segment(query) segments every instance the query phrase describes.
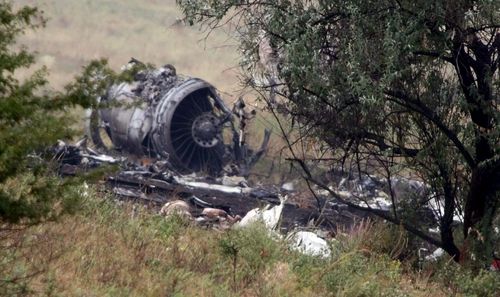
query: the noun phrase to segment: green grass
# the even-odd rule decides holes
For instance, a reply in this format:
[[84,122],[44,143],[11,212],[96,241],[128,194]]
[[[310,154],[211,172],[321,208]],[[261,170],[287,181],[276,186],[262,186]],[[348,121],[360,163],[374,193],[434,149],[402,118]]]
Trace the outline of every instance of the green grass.
[[[404,234],[397,228],[389,228],[384,224],[361,223],[350,230],[337,230],[336,240],[329,240],[333,256],[329,260],[303,255],[289,248],[287,242],[271,237],[263,226],[257,224],[248,228],[223,231],[200,227],[180,217],[163,217],[147,207],[117,201],[97,187],[74,186],[65,200],[77,201],[78,211],[60,216],[57,220],[29,226],[0,223],[0,296],[257,296],[482,296],[491,296],[500,289],[500,274],[493,272],[483,272],[476,274],[449,261],[427,266],[420,272],[411,267],[411,259],[403,262],[397,260],[409,246]],[[17,186],[22,189],[27,180],[20,180]]]
[[436,267],[424,273],[418,273],[407,268],[405,263],[400,262],[381,252],[381,245],[394,244],[383,236],[385,230],[369,224],[361,224],[352,232],[342,234],[338,241],[332,243],[332,259],[324,260],[302,255],[289,249],[286,243],[272,239],[260,225],[241,230],[231,230],[224,232],[198,227],[178,217],[164,218],[143,207],[134,210],[131,204],[116,203],[109,197],[90,189],[82,198],[81,211],[75,215],[68,215],[55,222],[50,222],[35,226],[6,237],[3,231],[1,241],[3,248],[0,252],[1,263],[13,269],[3,269],[0,273],[0,282],[11,278],[12,283],[0,285],[0,295],[13,295],[20,290],[29,295],[45,296],[399,296],[485,296],[498,289],[498,275],[486,272],[476,277],[452,264],[441,271]]

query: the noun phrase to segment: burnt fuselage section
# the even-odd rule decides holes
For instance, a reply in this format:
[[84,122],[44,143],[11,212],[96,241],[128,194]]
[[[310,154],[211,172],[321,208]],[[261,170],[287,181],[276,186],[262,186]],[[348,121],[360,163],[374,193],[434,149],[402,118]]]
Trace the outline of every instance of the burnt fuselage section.
[[[110,148],[103,139],[103,134],[109,138],[114,149],[136,155],[165,159],[177,170],[184,173],[197,172],[205,172],[211,175],[219,175],[227,166],[236,164],[238,168],[237,174],[245,174],[256,155],[239,141],[242,132],[235,129],[233,112],[226,106],[212,85],[205,81],[197,78],[186,78],[177,75],[174,67],[169,64],[157,69],[146,69],[135,73],[133,81],[116,84],[110,87],[105,95],[100,98],[100,109],[94,109],[90,115],[89,133],[95,145],[102,148]],[[264,145],[260,148],[265,150],[269,137],[269,132],[265,133]],[[241,155],[245,156],[246,160],[241,159]],[[225,144],[224,134],[228,140]]]

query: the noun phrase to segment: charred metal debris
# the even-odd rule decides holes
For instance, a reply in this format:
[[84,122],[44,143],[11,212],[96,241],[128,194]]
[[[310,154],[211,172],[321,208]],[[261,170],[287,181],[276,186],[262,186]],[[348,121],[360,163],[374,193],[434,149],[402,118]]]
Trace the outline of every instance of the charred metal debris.
[[[182,201],[181,213],[201,224],[219,226],[226,224],[253,220],[245,217],[249,215],[257,216],[262,215],[265,222],[271,214],[276,217],[275,211],[279,209],[279,224],[278,228],[275,222],[272,227],[278,231],[286,231],[297,228],[335,230],[339,227],[349,226],[368,215],[355,209],[330,203],[323,199],[325,207],[322,211],[313,206],[301,203],[295,199],[297,195],[303,194],[284,186],[280,187],[269,185],[250,185],[244,177],[224,175],[217,177],[193,173],[189,174],[180,174],[169,169],[169,164],[161,158],[146,162],[138,162],[122,156],[103,154],[88,146],[88,137],[74,144],[68,144],[61,141],[53,148],[56,160],[60,163],[59,171],[62,176],[71,176],[90,171],[109,164],[117,166],[118,170],[105,176],[105,188],[119,199],[139,203],[166,214],[172,214],[171,206],[176,212],[180,201]],[[216,216],[210,215],[214,213],[221,214]]]
[[[101,108],[88,111],[87,136],[73,145],[60,141],[52,150],[60,165],[59,170],[62,176],[89,171],[107,164],[114,164],[119,170],[105,176],[106,188],[120,200],[129,200],[149,206],[166,216],[173,214],[181,215],[200,224],[217,228],[243,227],[257,221],[262,221],[273,237],[287,240],[292,248],[308,254],[323,257],[330,257],[329,244],[322,238],[333,238],[335,230],[352,227],[358,220],[372,216],[356,207],[352,207],[331,197],[331,191],[344,200],[367,208],[389,213],[394,207],[393,202],[411,196],[428,201],[428,208],[420,216],[428,221],[429,231],[434,233],[442,207],[436,199],[429,199],[428,187],[422,182],[400,178],[391,178],[390,182],[394,196],[391,200],[382,180],[376,176],[364,175],[355,178],[342,172],[331,171],[328,189],[314,188],[307,198],[297,196],[305,194],[294,190],[293,181],[280,186],[249,185],[246,178],[252,168],[265,152],[269,143],[270,131],[266,129],[260,149],[252,150],[246,142],[246,128],[256,111],[247,112],[244,100],[239,98],[231,110],[226,106],[212,85],[200,79],[178,76],[173,66],[167,65],[157,69],[144,68],[134,75],[134,80],[113,85],[99,99]],[[129,68],[140,62],[133,58],[126,67]],[[320,208],[311,203],[315,198]],[[94,145],[87,145],[90,139]]]
[[[105,94],[99,98],[99,104],[108,108],[94,109],[89,112],[88,133],[97,149],[109,151],[111,143],[114,150],[140,157],[148,157],[165,161],[169,169],[183,174],[190,173],[201,173],[209,176],[234,175],[247,176],[252,167],[266,151],[271,133],[266,128],[262,144],[257,151],[250,149],[245,141],[245,125],[255,111],[247,112],[242,98],[238,100],[232,110],[227,107],[212,85],[202,79],[179,76],[172,65],[168,64],[157,69],[144,67],[134,74],[133,82],[124,82],[111,86]],[[143,63],[133,58],[124,68],[129,69]]]
[[[161,215],[179,214],[200,224],[218,228],[247,225],[257,220],[264,222],[267,228],[277,236],[285,233],[293,248],[324,256],[329,255],[326,242],[318,236],[331,238],[330,230],[350,226],[369,215],[353,208],[328,201],[326,196],[320,198],[324,207],[319,209],[306,201],[312,201],[312,197],[298,197],[305,194],[294,190],[293,182],[286,183],[279,187],[271,185],[249,185],[247,178],[250,170],[266,151],[271,131],[266,130],[261,146],[256,150],[250,149],[246,141],[246,129],[256,112],[248,111],[244,99],[238,99],[231,110],[227,107],[211,84],[197,78],[188,78],[177,75],[174,66],[166,65],[157,69],[146,68],[134,74],[134,80],[113,85],[99,99],[100,108],[88,111],[87,135],[75,144],[70,144],[60,141],[53,149],[62,176],[70,176],[93,170],[107,164],[112,164],[119,169],[105,176],[105,187],[119,199],[140,203],[158,211]],[[129,68],[140,62],[134,59],[126,66]]]
[[[156,69],[145,67],[134,73],[133,80],[112,85],[99,99],[99,108],[88,111],[87,136],[75,144],[60,142],[54,147],[54,153],[60,165],[60,174],[65,175],[74,175],[92,170],[107,164],[113,164],[120,169],[105,176],[107,189],[119,198],[140,202],[167,213],[165,205],[179,199],[190,206],[189,216],[193,218],[205,217],[215,209],[226,212],[225,219],[237,221],[251,211],[264,206],[270,210],[281,205],[280,218],[280,228],[288,229],[297,226],[322,226],[334,230],[338,224],[344,225],[353,223],[358,216],[366,216],[358,211],[330,207],[320,210],[312,206],[305,206],[293,199],[282,199],[287,195],[295,195],[293,190],[288,187],[249,185],[247,178],[251,169],[267,150],[271,131],[266,130],[260,147],[254,150],[249,147],[246,138],[248,123],[255,115],[255,111],[249,111],[243,99],[238,99],[232,108],[227,107],[212,85],[201,79],[179,76],[171,64]],[[133,59],[123,68],[126,70],[143,63]]]

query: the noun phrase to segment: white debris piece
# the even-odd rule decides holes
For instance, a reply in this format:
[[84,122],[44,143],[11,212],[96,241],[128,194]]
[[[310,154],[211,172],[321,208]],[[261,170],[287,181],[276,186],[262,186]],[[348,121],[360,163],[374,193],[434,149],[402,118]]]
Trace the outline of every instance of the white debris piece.
[[245,227],[254,223],[259,222],[263,222],[266,228],[270,231],[274,231],[277,227],[281,218],[282,213],[285,203],[288,198],[287,194],[286,196],[279,195],[280,203],[281,204],[271,207],[268,205],[263,209],[256,208],[249,211],[234,227]]
[[433,228],[429,228],[428,230],[430,233],[434,233],[438,234],[440,232],[440,228],[441,227],[437,226]]
[[327,241],[312,232],[306,231],[292,231],[286,238],[290,245],[292,249],[296,250],[302,253],[307,255],[320,257],[325,258],[329,258],[331,255],[331,251]]
[[240,176],[228,176],[224,175],[221,180],[222,185],[227,186],[232,186],[249,187],[245,178]]
[[241,187],[237,186],[227,186],[215,184],[211,184],[203,182],[191,181],[187,179],[179,177],[174,177],[175,181],[179,184],[190,187],[200,189],[213,190],[222,192],[230,194],[241,194],[245,193],[247,188],[245,190]]
[[59,139],[57,141],[57,145],[59,148],[63,148],[67,146],[67,144],[63,141]]
[[392,203],[388,201],[385,197],[379,196],[380,197],[376,197],[367,202],[368,206],[373,209],[377,209],[387,211],[391,209],[392,205]]
[[99,155],[92,155],[84,153],[80,153],[81,156],[86,158],[91,159],[102,162],[114,164],[114,163],[118,163],[124,160],[123,158],[115,158],[108,155],[101,154]]
[[281,190],[282,190],[290,192],[294,191],[295,187],[294,186],[294,182],[288,182],[283,184],[282,183]]
[[433,253],[425,257],[425,260],[434,262],[436,261],[444,255],[445,251],[441,248],[437,248]]
[[262,210],[258,208],[255,208],[251,210],[237,223],[234,226],[238,228],[241,227],[246,227],[255,223],[262,219]]
[[279,195],[280,203],[279,205],[275,206],[263,211],[262,214],[262,218],[267,229],[270,230],[274,230],[276,229],[281,218],[282,212],[285,205],[285,203],[288,198],[287,194],[286,196]]
[[341,189],[344,185],[346,183],[347,179],[346,177],[343,177],[340,181],[337,187],[339,189]]

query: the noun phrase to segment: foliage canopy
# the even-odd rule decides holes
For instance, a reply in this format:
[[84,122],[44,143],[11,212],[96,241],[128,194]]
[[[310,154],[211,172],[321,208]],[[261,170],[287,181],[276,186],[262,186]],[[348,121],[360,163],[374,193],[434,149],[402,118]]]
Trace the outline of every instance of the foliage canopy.
[[53,217],[72,203],[67,198],[68,192],[62,181],[52,176],[44,159],[47,148],[55,144],[57,140],[71,137],[74,132],[71,128],[70,108],[76,105],[88,106],[91,101],[89,96],[84,96],[75,92],[63,94],[48,91],[46,78],[47,72],[45,68],[36,71],[26,80],[20,81],[16,76],[16,71],[30,68],[34,63],[34,55],[24,47],[16,44],[17,38],[27,30],[35,29],[44,25],[44,18],[37,8],[25,6],[15,10],[9,1],[0,1],[0,222],[38,221],[42,219]]
[[[177,0],[190,24],[201,23],[211,30],[229,21],[235,27],[243,55],[242,64],[248,76],[246,82],[263,93],[271,92],[266,98],[271,109],[288,114],[302,137],[320,138],[323,142],[321,149],[328,157],[315,162],[382,175],[390,182],[395,176],[415,174],[430,187],[433,194],[429,199],[442,206],[439,221],[439,239],[406,216],[408,208],[402,205],[408,201],[392,196],[393,208],[390,214],[370,210],[393,222],[403,225],[413,233],[443,248],[458,261],[461,252],[457,245],[457,225],[462,229],[462,237],[467,239],[461,254],[466,258],[468,249],[487,250],[482,260],[490,258],[496,235],[493,226],[500,202],[500,130],[498,126],[500,115],[498,106],[500,85],[498,66],[500,62],[500,2],[491,0],[469,1],[388,0],[382,1],[359,0],[345,1],[232,1],[228,0],[204,1]],[[295,152],[294,156],[303,169],[307,180],[321,184],[308,167],[312,165],[301,152]],[[414,209],[424,207],[428,199],[423,199],[411,204]],[[456,215],[463,216],[463,224],[453,223]],[[257,72],[268,79],[255,79]]]

